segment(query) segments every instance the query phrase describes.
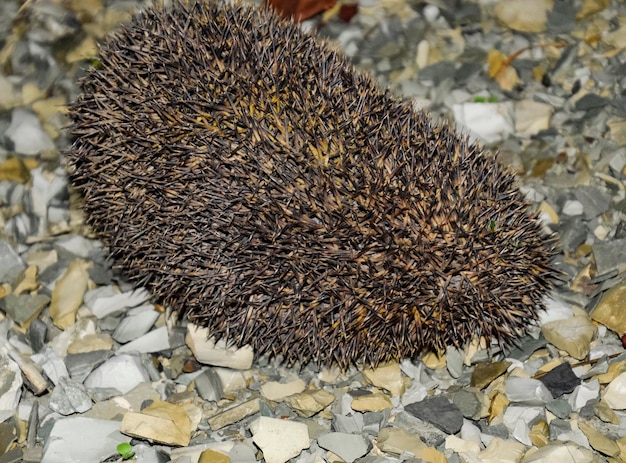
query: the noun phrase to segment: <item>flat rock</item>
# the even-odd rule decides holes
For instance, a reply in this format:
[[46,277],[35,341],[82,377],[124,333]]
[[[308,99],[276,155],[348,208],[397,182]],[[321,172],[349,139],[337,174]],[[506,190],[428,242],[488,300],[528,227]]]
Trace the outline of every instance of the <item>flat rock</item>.
[[84,463],[99,462],[115,454],[117,445],[124,442],[129,442],[130,438],[123,435],[119,432],[120,422],[81,417],[69,417],[57,420],[54,424],[45,445],[41,463]]
[[382,451],[396,455],[400,455],[406,452],[410,452],[417,458],[421,458],[424,451],[427,447],[419,437],[403,429],[395,427],[385,427],[378,432],[377,445]]
[[120,431],[125,434],[138,438],[151,440],[168,445],[180,446],[184,446],[188,445],[191,438],[191,422],[188,415],[182,407],[170,403],[159,401],[155,401],[139,413],[131,412],[125,414],[121,424]]
[[14,150],[19,153],[25,155],[35,155],[56,149],[55,145],[53,141],[43,128],[37,116],[28,110],[21,108],[17,108],[13,110],[10,125],[4,135],[13,142]]
[[301,417],[310,417],[318,413],[335,401],[335,394],[322,389],[312,391],[295,394],[287,398],[287,401],[292,409],[294,409]]
[[97,318],[101,319],[109,315],[126,310],[126,309],[138,306],[150,299],[150,295],[144,288],[141,288],[130,291],[116,294],[105,297],[100,297],[96,298],[89,305],[92,312]]
[[83,302],[83,298],[87,289],[87,285],[89,278],[87,270],[91,264],[81,259],[76,259],[71,263],[66,271],[56,283],[52,293],[49,311],[55,325],[61,329],[65,329],[74,324],[76,319],[76,312]]
[[320,436],[317,440],[318,445],[323,448],[330,451],[341,458],[348,463],[353,463],[356,459],[365,455],[368,450],[368,442],[360,435],[337,432],[333,432]]
[[545,385],[540,381],[536,379],[511,376],[505,380],[505,393],[508,399],[512,402],[518,402],[525,403],[529,405],[540,405],[548,403],[553,399],[552,395]]
[[590,450],[580,446],[572,442],[565,442],[563,443],[553,442],[533,452],[529,452],[522,458],[521,463],[597,463],[600,461],[594,453]]
[[598,275],[603,275],[611,272],[615,270],[622,271],[626,268],[626,237],[608,242],[600,242],[592,245],[592,250],[595,260]]
[[502,362],[480,363],[475,366],[471,376],[470,385],[477,388],[482,389],[488,385],[494,380],[506,372],[511,363],[507,361]]
[[421,401],[405,406],[405,411],[420,419],[432,424],[443,431],[449,434],[455,434],[460,430],[463,423],[463,415],[458,407],[445,397],[440,395],[427,398]]
[[587,316],[576,316],[568,319],[545,323],[541,327],[542,332],[547,341],[559,349],[564,350],[573,357],[579,360],[584,360],[589,353],[591,340],[595,337],[597,329],[596,327]]
[[208,418],[208,423],[213,431],[217,430],[229,425],[237,422],[247,417],[259,412],[260,402],[258,398],[256,398],[230,408],[213,416]]
[[65,364],[70,376],[75,380],[82,383],[89,374],[113,355],[113,353],[109,350],[96,350],[94,351],[66,355],[65,360]]
[[50,395],[49,405],[50,409],[60,414],[65,416],[76,413],[83,413],[92,408],[92,401],[88,394],[84,385],[68,377],[62,377],[59,382]]
[[387,395],[377,392],[364,395],[360,395],[354,398],[351,403],[351,408],[356,411],[366,412],[367,411],[380,411],[392,408],[393,404]]
[[5,411],[11,416],[17,408],[21,394],[21,390],[23,382],[21,372],[19,366],[3,352],[0,352],[0,414],[3,420],[6,418]]
[[291,458],[296,457],[300,454],[302,450],[310,447],[308,428],[305,424],[289,420],[283,420],[261,416],[251,423],[250,428],[253,437],[253,441],[261,448],[266,463],[285,463]]
[[205,364],[242,370],[246,370],[250,368],[252,364],[254,354],[251,346],[244,346],[240,348],[231,347],[226,347],[225,343],[221,340],[216,343],[214,339],[210,338],[208,329],[191,324],[188,324],[186,342],[198,362]]
[[222,398],[224,394],[224,392],[220,378],[217,372],[212,368],[207,367],[201,374],[197,376],[194,380],[198,393],[204,400],[216,402]]
[[502,0],[495,7],[494,12],[497,19],[511,29],[522,32],[529,32],[534,33],[541,32],[545,30],[548,18],[547,14],[552,8],[552,0]]
[[166,326],[161,326],[120,347],[117,352],[123,353],[127,352],[128,353],[132,352],[141,353],[152,353],[164,351],[170,349],[169,336],[168,331]]
[[595,321],[602,324],[620,335],[626,332],[626,310],[624,310],[624,301],[626,301],[626,281],[607,290],[602,296],[590,316]]
[[618,410],[622,410],[626,409],[626,372],[619,375],[608,384],[604,391],[602,398],[612,409]]
[[389,391],[393,397],[401,396],[406,390],[406,385],[399,364],[395,362],[381,365],[374,369],[364,369],[362,373],[365,379],[371,384],[379,388]]
[[564,362],[554,368],[538,379],[546,386],[554,398],[560,397],[564,394],[568,394],[574,391],[574,390],[581,382],[580,378],[575,375],[570,364],[566,362]]
[[124,344],[136,339],[147,333],[156,321],[160,314],[155,310],[153,305],[144,305],[129,310],[127,314],[115,330],[112,336],[114,340],[122,344]]
[[495,437],[479,455],[480,461],[486,463],[517,463],[521,460],[527,450],[524,445],[518,442],[509,440],[508,441]]
[[145,382],[149,382],[150,378],[138,357],[127,354],[122,354],[111,358],[94,370],[85,380],[84,385],[90,388],[115,388],[123,394],[128,392],[141,383]]
[[289,396],[302,392],[305,388],[306,385],[302,379],[297,379],[287,383],[283,383],[272,381],[264,383],[261,387],[261,393],[266,399],[274,401],[279,401]]

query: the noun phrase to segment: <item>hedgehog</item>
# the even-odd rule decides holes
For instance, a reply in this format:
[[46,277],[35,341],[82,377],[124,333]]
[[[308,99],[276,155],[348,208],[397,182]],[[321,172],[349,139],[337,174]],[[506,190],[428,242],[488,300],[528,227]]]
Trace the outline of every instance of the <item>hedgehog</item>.
[[462,346],[478,336],[505,347],[538,318],[546,292],[553,288],[555,244],[518,188],[516,176],[487,151],[454,128],[435,121],[358,69],[329,42],[266,9],[242,4],[190,0],[147,9],[102,42],[97,63],[79,81],[79,96],[69,106],[71,145],[64,154],[72,186],[81,194],[86,223],[102,240],[126,280],[149,289],[155,298],[189,322],[208,328],[211,336],[232,346],[251,345],[257,355],[275,356],[287,364],[372,365]]

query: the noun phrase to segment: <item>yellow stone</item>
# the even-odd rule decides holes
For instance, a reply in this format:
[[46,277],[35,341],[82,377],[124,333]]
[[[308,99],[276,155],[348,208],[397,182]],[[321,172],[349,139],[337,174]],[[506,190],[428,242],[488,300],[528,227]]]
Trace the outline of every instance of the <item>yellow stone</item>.
[[396,362],[381,365],[374,369],[364,369],[362,373],[366,380],[371,384],[379,388],[389,391],[393,397],[401,396],[406,391],[406,384],[401,372],[400,365]]
[[71,264],[61,278],[57,281],[52,293],[49,312],[54,324],[59,328],[64,330],[75,323],[76,317],[76,313],[83,302],[83,298],[86,291],[89,278],[87,271],[91,264],[81,259],[77,259],[70,263]]
[[585,422],[579,422],[578,425],[579,429],[586,435],[592,448],[599,452],[609,456],[618,456],[620,452],[620,449],[617,443],[600,433]]
[[426,462],[431,463],[447,463],[447,459],[444,454],[440,452],[434,448],[430,447],[426,447],[422,453],[421,459]]
[[530,438],[533,445],[540,448],[548,444],[549,438],[549,428],[547,422],[542,419],[535,423],[532,427],[530,431]]
[[0,164],[0,181],[12,181],[20,183],[26,183],[30,178],[30,173],[23,161],[16,157],[10,157]]
[[626,332],[626,281],[611,288],[604,293],[596,307],[591,313],[591,319],[604,325],[608,328],[620,335]]
[[381,411],[393,407],[391,400],[385,395],[381,393],[374,393],[354,398],[351,404],[352,409],[356,411]]
[[230,463],[230,459],[227,455],[208,449],[201,453],[198,463]]
[[135,437],[154,440],[154,441],[168,445],[184,446],[188,445],[191,437],[191,427],[189,418],[183,409],[179,406],[169,403],[160,401],[156,401],[138,413],[129,412],[124,415],[120,429],[122,433]]
[[489,411],[489,416],[488,421],[491,422],[495,418],[501,415],[504,411],[510,402],[506,396],[502,393],[498,392],[492,399],[491,404]]
[[438,356],[435,352],[430,352],[423,356],[422,361],[426,367],[431,369],[436,370],[442,369],[446,367],[446,359],[445,355]]

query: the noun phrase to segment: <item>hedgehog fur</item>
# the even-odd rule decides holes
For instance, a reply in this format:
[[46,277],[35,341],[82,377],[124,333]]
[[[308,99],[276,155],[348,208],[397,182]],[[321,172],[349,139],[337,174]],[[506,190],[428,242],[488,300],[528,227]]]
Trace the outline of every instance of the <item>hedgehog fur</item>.
[[288,363],[313,361],[343,366],[417,356],[425,350],[443,351],[448,345],[462,346],[477,335],[506,345],[537,317],[545,292],[551,287],[554,247],[516,185],[516,178],[489,154],[447,126],[433,123],[426,114],[377,87],[372,78],[358,71],[328,43],[265,10],[238,3],[225,5],[209,0],[205,2],[180,2],[144,11],[102,44],[97,69],[90,69],[80,82],[82,93],[70,107],[72,145],[65,154],[72,183],[82,195],[86,221],[102,239],[128,280],[147,287],[156,298],[231,345],[251,344],[257,354],[280,355]]

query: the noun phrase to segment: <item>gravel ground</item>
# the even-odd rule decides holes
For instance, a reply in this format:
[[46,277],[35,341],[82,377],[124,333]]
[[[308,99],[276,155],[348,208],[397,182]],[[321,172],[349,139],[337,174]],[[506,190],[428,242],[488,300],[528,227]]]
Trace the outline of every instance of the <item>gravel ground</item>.
[[96,43],[149,2],[126,0],[6,0],[0,4],[0,256],[0,462],[101,462],[134,458],[142,462],[421,462],[626,462],[626,358],[622,336],[626,331],[626,9],[623,1],[595,0],[414,1],[406,0],[360,0],[357,14],[347,23],[336,14],[304,23],[335,42],[360,67],[440,121],[456,124],[487,147],[497,150],[500,160],[518,173],[523,191],[540,214],[547,230],[557,232],[562,246],[555,264],[564,274],[564,281],[546,301],[546,311],[514,350],[496,353],[475,342],[465,350],[448,349],[445,356],[428,355],[371,369],[353,368],[345,372],[308,365],[287,368],[274,359],[253,359],[251,350],[226,351],[205,341],[205,333],[167,317],[167,309],[155,303],[143,289],[132,287],[112,271],[104,247],[85,229],[75,194],[69,191],[60,153],[66,146],[64,105],[76,97],[76,81],[96,55]]

